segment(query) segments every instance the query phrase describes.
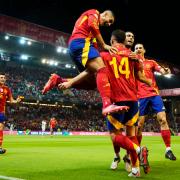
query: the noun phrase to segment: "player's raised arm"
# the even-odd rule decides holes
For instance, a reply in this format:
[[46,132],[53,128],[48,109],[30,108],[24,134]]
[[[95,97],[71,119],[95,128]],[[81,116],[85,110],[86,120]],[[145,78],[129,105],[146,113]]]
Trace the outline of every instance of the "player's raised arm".
[[170,74],[171,72],[171,70],[170,69],[160,65],[155,61],[154,62],[154,70],[162,74],[163,75]]

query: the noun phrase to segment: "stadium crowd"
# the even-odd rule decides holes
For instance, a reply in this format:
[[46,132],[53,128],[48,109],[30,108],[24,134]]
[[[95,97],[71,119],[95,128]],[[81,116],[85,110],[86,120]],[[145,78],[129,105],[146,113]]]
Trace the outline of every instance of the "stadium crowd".
[[[14,106],[10,108],[10,105],[7,106],[7,114],[8,120],[6,124],[6,129],[10,129],[10,124],[14,124],[16,130],[24,130],[28,129],[35,130],[41,130],[41,122],[44,118],[48,122],[51,117],[54,116],[58,119],[58,128],[62,130],[66,129],[70,131],[107,131],[106,127],[106,123],[101,114],[100,106],[101,102],[99,94],[95,91],[78,90],[74,89],[66,91],[53,90],[46,94],[47,95],[42,95],[41,91],[51,72],[46,70],[45,68],[39,68],[28,67],[21,65],[11,66],[6,64],[5,66],[0,66],[0,70],[6,72],[8,76],[7,84],[11,89],[14,96],[16,97],[19,95],[24,96],[27,101],[43,102],[48,103],[53,102],[58,104],[69,103],[76,105],[81,104],[81,107],[85,107],[87,108],[73,107],[72,109],[66,108],[57,108],[45,106],[40,106],[37,104],[36,106],[28,105],[20,105],[16,107]],[[157,122],[153,117],[149,117],[148,122],[144,127],[144,131],[160,132],[159,126]],[[91,107],[95,105],[97,107],[96,110]],[[177,123],[178,130],[180,130],[179,125]],[[171,121],[170,124],[171,127]]]
[[[45,83],[49,77],[51,73],[51,72],[45,70],[45,68],[37,68],[21,66],[3,66],[3,71],[7,73],[8,77],[7,84],[11,88],[12,92],[15,97],[19,95],[23,96],[28,100],[32,100],[48,102],[68,102],[85,104],[97,104],[101,102],[100,99],[99,95],[96,91],[92,91],[78,90],[74,89],[71,91],[63,91],[53,90],[45,95],[42,95],[42,90]],[[2,71],[1,68],[0,71]]]

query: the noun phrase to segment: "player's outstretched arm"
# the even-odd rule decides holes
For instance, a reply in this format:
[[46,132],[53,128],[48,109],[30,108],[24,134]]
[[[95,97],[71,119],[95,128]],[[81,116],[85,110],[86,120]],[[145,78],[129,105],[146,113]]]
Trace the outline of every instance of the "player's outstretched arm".
[[168,68],[163,67],[163,68],[160,69],[160,72],[162,75],[171,74],[171,70]]

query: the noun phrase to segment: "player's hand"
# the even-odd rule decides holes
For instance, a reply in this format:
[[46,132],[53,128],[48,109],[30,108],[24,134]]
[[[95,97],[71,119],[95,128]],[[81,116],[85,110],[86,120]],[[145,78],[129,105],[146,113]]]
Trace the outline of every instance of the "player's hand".
[[129,55],[129,57],[131,60],[135,60],[138,61],[137,54],[135,52],[131,52]]
[[104,49],[110,52],[110,54],[117,54],[118,50],[117,48],[110,46],[106,44],[104,45]]
[[24,100],[24,96],[18,96],[16,100],[17,104],[18,103],[22,101],[23,98]]
[[111,47],[109,51],[111,55],[112,54],[117,54],[118,50],[117,48],[113,47]]
[[59,89],[61,90],[65,90],[71,88],[72,84],[70,81],[68,81],[66,82],[60,83],[58,86]]

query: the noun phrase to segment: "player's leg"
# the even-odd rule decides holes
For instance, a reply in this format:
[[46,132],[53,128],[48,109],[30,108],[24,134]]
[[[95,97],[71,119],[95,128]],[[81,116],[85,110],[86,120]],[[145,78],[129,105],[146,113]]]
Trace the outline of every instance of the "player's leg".
[[42,94],[45,94],[49,91],[55,87],[57,87],[59,83],[62,83],[67,81],[67,79],[64,79],[60,76],[56,74],[51,74],[50,78],[49,79],[45,85],[42,91]]
[[64,90],[70,88],[82,89],[87,90],[93,90],[97,88],[96,85],[96,77],[95,73],[89,72],[87,71],[89,70],[85,70],[75,77],[71,79],[67,79],[67,81],[59,84],[58,87],[60,90]]
[[142,133],[145,121],[146,116],[139,116],[138,120],[137,133],[137,139],[139,144],[141,144],[142,138]]
[[42,135],[44,135],[45,130],[45,126],[42,126]]
[[[131,161],[131,165],[132,165],[131,169],[131,173],[127,176],[134,177],[139,177],[140,175],[140,164],[138,156],[139,152],[140,154],[140,149],[137,151],[138,150],[134,151],[128,151],[130,155]],[[131,141],[137,146],[139,147],[139,144],[136,137],[135,132],[135,126],[126,126],[126,134]]]
[[[110,166],[110,169],[114,170],[118,168],[118,165],[120,161],[120,154],[119,156],[120,150],[120,145],[115,142],[115,136],[121,134],[124,127],[118,120],[113,118],[113,117],[109,115],[107,116],[106,116],[107,128],[109,132],[111,139],[114,151],[114,155],[115,154],[112,162]],[[125,116],[122,114],[120,115],[118,116]]]
[[[115,158],[113,160],[111,165],[111,169],[116,169],[120,160],[119,152],[121,147],[127,150],[134,151],[135,151],[139,148],[140,150],[140,147],[138,147],[127,137],[122,134],[122,130],[124,126],[121,122],[122,122],[124,118],[124,114],[112,114],[114,115],[109,115],[106,117],[107,121],[107,125],[108,129],[110,132],[111,137],[114,149],[115,154]],[[122,105],[124,105],[123,103]]]
[[148,115],[148,110],[149,106],[150,98],[146,97],[148,98],[143,98],[139,99],[139,110],[138,125],[138,130],[136,130],[137,134],[136,134],[139,144],[141,144],[142,138],[142,133],[146,117],[147,113]]
[[164,112],[161,112],[157,113],[157,119],[160,124],[161,128],[161,135],[166,146],[165,158],[172,160],[176,160],[176,158],[172,151],[171,146],[171,135],[168,124],[166,118],[166,113]]
[[0,154],[4,154],[6,151],[6,150],[2,148],[3,140],[3,133],[4,125],[1,121],[0,123]]
[[[140,173],[138,155],[136,154],[140,154],[140,147],[138,146],[138,142],[135,135],[135,129],[134,125],[136,122],[138,118],[139,113],[138,108],[138,103],[136,102],[120,102],[116,104],[119,105],[126,105],[130,107],[129,111],[123,114],[117,114],[108,115],[107,118],[108,121],[107,122],[116,129],[121,129],[124,122],[127,126],[127,135],[130,137],[125,136],[121,133],[117,134],[114,133],[115,137],[112,136],[114,134],[111,134],[111,136],[112,140],[114,145],[117,145],[125,149],[130,152],[133,166],[133,173],[131,173],[131,175],[136,177],[140,176]],[[143,163],[143,166],[148,165],[144,163],[145,160],[147,163],[147,148],[143,147],[142,150],[144,153],[144,155],[143,156],[141,152],[141,160]],[[110,126],[108,126],[109,131],[110,130]]]
[[114,138],[115,136],[122,133],[122,131],[120,130],[114,130],[116,129],[110,131],[110,135],[112,142],[114,150],[115,155],[110,167],[110,169],[115,170],[118,168],[118,165],[120,161],[120,147],[116,142],[115,144]]
[[3,143],[3,135],[4,123],[6,119],[4,114],[2,113],[0,113],[0,154],[4,154],[6,151],[6,149],[3,149],[2,145]]
[[161,135],[166,146],[166,148],[165,157],[171,160],[176,160],[176,158],[173,153],[171,149],[171,135],[168,123],[167,122],[166,116],[165,109],[162,99],[160,96],[154,96],[151,101],[152,103],[152,108],[157,114],[157,119],[160,125],[161,129]]
[[[139,111],[138,102],[128,102],[130,107],[130,110],[126,114],[125,118],[126,126],[126,133],[130,140],[134,143],[139,146],[139,143],[137,137],[137,124],[139,115]],[[145,173],[149,173],[150,172],[150,168],[148,160],[148,151],[146,147],[144,146],[142,147],[141,148],[141,154],[140,152],[139,157],[141,163],[141,167],[142,165]],[[132,157],[133,155],[135,159],[135,155],[132,154],[132,152],[130,152],[131,161],[132,161]],[[137,165],[134,164],[135,168]],[[132,163],[132,168],[133,166],[133,161]]]
[[53,127],[50,127],[50,134],[52,137],[53,133]]

